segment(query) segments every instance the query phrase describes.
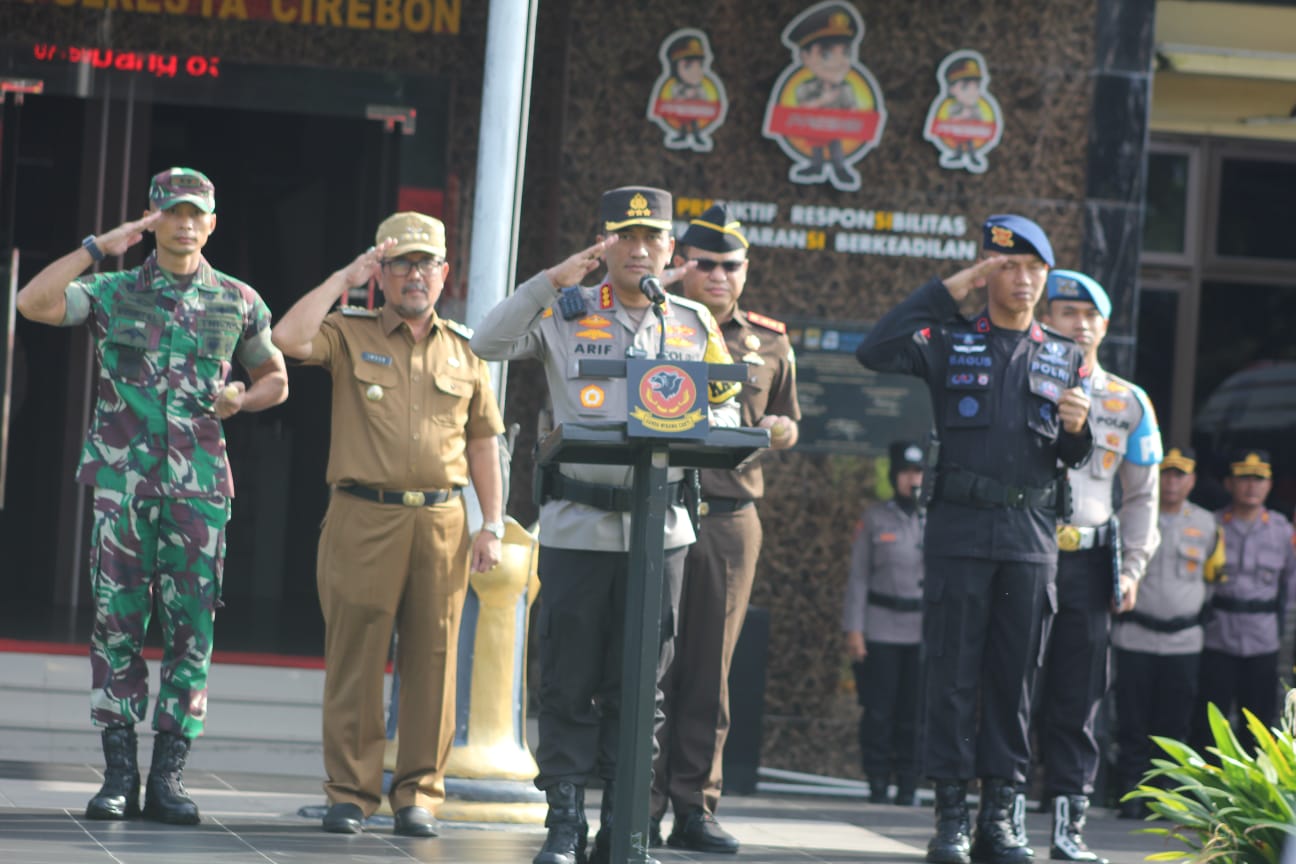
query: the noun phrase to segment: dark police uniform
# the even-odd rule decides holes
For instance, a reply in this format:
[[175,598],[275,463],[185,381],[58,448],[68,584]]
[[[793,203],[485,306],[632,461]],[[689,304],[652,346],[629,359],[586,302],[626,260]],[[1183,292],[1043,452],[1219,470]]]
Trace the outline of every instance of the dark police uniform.
[[[941,279],[932,279],[881,319],[856,351],[860,362],[873,370],[916,375],[928,383],[940,448],[925,531],[924,642],[927,649],[924,770],[936,782],[939,820],[967,821],[962,799],[970,777],[992,781],[1003,810],[1012,808],[1013,784],[1023,782],[1028,761],[1029,683],[1037,658],[1045,603],[1052,607],[1057,560],[1058,464],[1076,468],[1087,460],[1094,442],[1087,423],[1078,435],[1064,430],[1057,406],[1064,390],[1080,385],[1083,370],[1082,352],[1073,342],[1033,322],[1023,333],[994,327],[987,312],[965,319]],[[1041,229],[1021,216],[993,217],[985,225],[985,247],[1007,254],[1036,253],[1048,265],[1053,254]],[[968,835],[939,823],[937,839]]]
[[[537,788],[547,791],[550,832],[575,809],[583,823],[583,788],[592,777],[604,778],[604,819],[597,843],[605,853],[619,738],[623,623],[629,562],[632,467],[565,463],[547,481],[540,513],[539,573],[542,584],[538,619],[541,670]],[[475,354],[487,360],[539,359],[544,366],[555,423],[625,421],[626,381],[580,377],[578,363],[583,358],[657,357],[662,333],[656,317],[643,307],[638,322],[608,283],[579,289],[584,311],[568,318],[555,300],[557,288],[543,271],[525,282],[484,317],[470,343]],[[666,357],[719,364],[732,362],[710,313],[703,305],[671,295],[665,305]],[[676,497],[666,514],[659,680],[670,661],[686,548],[695,538],[689,515]],[[670,193],[645,187],[625,187],[604,193],[601,209],[606,232],[616,232],[636,224],[669,232],[672,209]],[[738,426],[737,385],[712,382],[708,393],[713,426]],[[535,861],[571,864],[573,857],[583,861],[583,830],[576,855],[542,853]],[[670,469],[669,482],[678,495],[683,469]]]
[[[730,725],[728,677],[734,650],[746,616],[762,542],[762,526],[754,503],[764,495],[765,483],[759,458],[735,470],[702,469],[699,537],[687,553],[674,659],[662,681],[665,721],[658,734],[660,752],[654,766],[651,814],[656,824],[662,817],[669,801],[676,819],[669,844],[698,851],[735,852],[738,843],[719,830],[713,819],[722,791],[724,746]],[[731,356],[748,366],[748,376],[739,395],[742,426],[756,426],[765,416],[784,416],[798,421],[801,415],[796,393],[794,354],[783,322],[737,308],[719,327]],[[748,246],[738,221],[731,220],[720,204],[693,221],[680,243],[719,254]],[[702,823],[689,826],[689,819]]]
[[[924,518],[915,498],[897,498],[870,506],[860,517],[853,542],[843,613],[843,631],[864,636],[867,653],[863,660],[853,664],[861,713],[858,731],[862,768],[869,780],[871,802],[885,802],[889,780],[894,775],[897,787],[896,804],[912,805],[918,777],[917,754],[918,713],[920,708],[923,562],[922,541]],[[916,443],[896,442],[890,446],[890,473],[893,484],[900,469],[924,467],[922,450]]]

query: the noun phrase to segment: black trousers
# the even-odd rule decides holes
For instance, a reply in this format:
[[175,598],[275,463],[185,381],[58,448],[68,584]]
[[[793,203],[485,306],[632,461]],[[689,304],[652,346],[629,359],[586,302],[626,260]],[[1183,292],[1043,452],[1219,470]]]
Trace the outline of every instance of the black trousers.
[[1109,682],[1109,639],[1112,586],[1110,549],[1060,553],[1057,574],[1057,609],[1049,628],[1040,694],[1039,741],[1045,772],[1044,792],[1047,796],[1091,794],[1098,768],[1099,750],[1094,730],[1099,709]]
[[1198,684],[1200,654],[1161,655],[1117,649],[1115,653],[1115,691],[1117,722],[1116,737],[1118,748],[1116,779],[1119,794],[1124,794],[1140,784],[1146,771],[1151,768],[1151,759],[1166,755],[1149,738],[1154,735],[1186,742],[1190,733]]
[[853,664],[859,703],[862,709],[859,725],[859,740],[863,772],[874,781],[888,781],[893,775],[901,785],[914,786],[918,775],[917,762],[918,721],[921,702],[921,646],[875,642],[869,641],[865,660]]
[[[629,558],[627,553],[576,550],[541,546],[538,567],[541,584],[538,619],[541,679],[538,691],[540,740],[535,753],[539,771],[534,785],[543,790],[565,780],[583,787],[594,775],[608,781],[615,778],[619,736],[624,626]],[[672,658],[674,633],[687,547],[666,550],[662,594],[662,619],[657,668],[657,727],[662,722],[660,680]]]
[[1236,656],[1205,648],[1201,655],[1197,705],[1193,713],[1194,726],[1190,743],[1200,754],[1206,746],[1215,744],[1209,728],[1206,707],[1207,703],[1214,703],[1227,718],[1236,708],[1237,718],[1233,728],[1241,744],[1251,746],[1252,739],[1241,710],[1247,708],[1268,728],[1276,724],[1278,696],[1277,652],[1245,657]]
[[925,559],[923,633],[926,647],[924,721],[924,773],[934,779],[968,779],[986,777],[1023,782],[1029,761],[1028,731],[1030,708],[1030,687],[1037,662],[1045,601],[1056,570],[1056,563],[1006,562],[929,554]]

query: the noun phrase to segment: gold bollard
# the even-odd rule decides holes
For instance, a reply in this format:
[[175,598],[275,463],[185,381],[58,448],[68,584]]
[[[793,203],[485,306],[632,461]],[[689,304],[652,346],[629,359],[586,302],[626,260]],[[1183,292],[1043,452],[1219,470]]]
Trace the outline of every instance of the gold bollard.
[[[478,604],[472,647],[460,645],[459,674],[471,665],[467,727],[456,730],[456,739],[447,764],[447,800],[437,809],[437,818],[448,821],[543,823],[548,809],[543,795],[531,784],[539,770],[526,742],[526,653],[529,612],[539,590],[538,565],[539,540],[511,518],[506,518],[501,560],[491,571],[471,574],[469,584]],[[462,723],[463,710],[457,712]]]

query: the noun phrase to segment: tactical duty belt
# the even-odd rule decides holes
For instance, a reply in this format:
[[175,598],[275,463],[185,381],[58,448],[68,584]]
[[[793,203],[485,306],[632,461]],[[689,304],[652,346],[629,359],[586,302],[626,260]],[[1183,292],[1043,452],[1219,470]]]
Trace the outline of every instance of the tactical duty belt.
[[945,467],[937,480],[934,500],[986,509],[1001,507],[1024,510],[1039,507],[1052,508],[1056,506],[1056,482],[1051,482],[1044,487],[1012,486],[998,480],[955,467]]

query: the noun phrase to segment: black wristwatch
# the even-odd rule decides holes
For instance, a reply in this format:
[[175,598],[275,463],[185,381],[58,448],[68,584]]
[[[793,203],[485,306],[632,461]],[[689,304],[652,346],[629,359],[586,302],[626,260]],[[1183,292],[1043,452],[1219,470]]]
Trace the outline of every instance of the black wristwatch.
[[96,242],[95,235],[91,234],[84,238],[81,244],[83,248],[87,251],[95,262],[102,262],[106,256]]

